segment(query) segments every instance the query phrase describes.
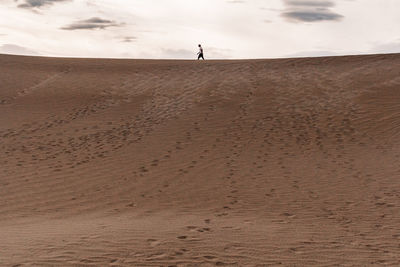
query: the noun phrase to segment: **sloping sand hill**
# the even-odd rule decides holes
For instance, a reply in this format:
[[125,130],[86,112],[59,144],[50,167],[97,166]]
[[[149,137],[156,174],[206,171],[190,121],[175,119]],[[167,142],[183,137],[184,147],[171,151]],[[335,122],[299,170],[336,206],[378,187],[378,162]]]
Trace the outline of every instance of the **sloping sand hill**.
[[179,266],[333,266],[400,265],[400,54],[294,59],[223,61],[177,61],[45,58],[0,55],[0,266]]

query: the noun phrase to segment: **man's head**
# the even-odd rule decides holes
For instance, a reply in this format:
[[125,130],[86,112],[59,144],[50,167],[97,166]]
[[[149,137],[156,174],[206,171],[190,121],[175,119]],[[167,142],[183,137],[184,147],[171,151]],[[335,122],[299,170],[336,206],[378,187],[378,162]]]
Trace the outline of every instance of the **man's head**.
[[201,47],[201,44],[197,45],[200,47]]

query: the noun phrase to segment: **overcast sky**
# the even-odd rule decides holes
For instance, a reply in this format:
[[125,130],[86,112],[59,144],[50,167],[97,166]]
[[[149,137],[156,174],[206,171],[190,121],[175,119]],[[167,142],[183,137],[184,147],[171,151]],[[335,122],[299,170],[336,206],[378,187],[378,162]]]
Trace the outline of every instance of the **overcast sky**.
[[163,58],[195,58],[198,44],[203,44],[206,58],[265,58],[355,54],[400,52],[400,0],[11,0],[10,0],[0,0],[0,53],[72,57]]

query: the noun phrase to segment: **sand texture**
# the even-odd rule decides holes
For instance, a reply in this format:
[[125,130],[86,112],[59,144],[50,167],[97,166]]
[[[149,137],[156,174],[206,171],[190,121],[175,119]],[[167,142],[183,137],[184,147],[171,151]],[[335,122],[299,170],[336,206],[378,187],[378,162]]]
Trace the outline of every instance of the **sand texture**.
[[400,54],[339,57],[227,61],[185,61],[42,58],[0,55],[0,266],[341,266],[400,266]]

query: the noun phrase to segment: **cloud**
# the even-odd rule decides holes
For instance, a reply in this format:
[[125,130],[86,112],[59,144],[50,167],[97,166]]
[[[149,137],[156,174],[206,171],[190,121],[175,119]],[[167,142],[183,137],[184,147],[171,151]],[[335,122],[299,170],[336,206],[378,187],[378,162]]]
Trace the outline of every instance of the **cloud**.
[[334,56],[339,55],[336,53],[331,51],[325,50],[311,50],[309,51],[304,51],[286,55],[286,57],[292,58],[297,57],[317,57],[330,56]]
[[193,59],[197,58],[196,53],[197,52],[196,50],[192,51],[184,49],[162,49],[162,52],[163,58],[183,59]]
[[121,42],[127,42],[127,43],[136,41],[137,37],[133,36],[126,36],[121,38]]
[[18,7],[23,8],[40,8],[44,6],[52,5],[52,4],[60,2],[65,2],[70,1],[72,0],[25,0],[23,4],[19,4]]
[[378,44],[373,47],[370,51],[372,53],[400,53],[400,39],[397,40],[392,42]]
[[0,47],[0,53],[8,54],[21,55],[40,55],[37,52],[25,47],[20,46],[13,44],[5,44],[1,46]]
[[315,0],[284,0],[285,4],[290,6],[295,7],[297,6],[302,8],[305,7],[314,7],[325,8],[332,7],[334,6],[333,2],[329,1]]
[[316,11],[294,11],[286,12],[282,13],[283,16],[289,19],[296,21],[307,22],[328,21],[334,21],[339,20],[343,17],[341,15],[334,13],[331,12],[327,10],[320,10]]
[[87,30],[104,29],[108,27],[117,27],[123,25],[118,23],[114,21],[100,18],[96,17],[95,17],[85,20],[81,20],[61,28],[61,29],[66,30]]
[[224,59],[231,58],[232,49],[224,49],[213,47],[206,47],[205,52],[205,56],[207,57],[209,56],[214,59]]
[[344,17],[339,14],[332,12],[331,10],[335,5],[332,1],[328,0],[283,0],[286,8],[281,15],[289,21],[294,22],[310,22],[333,21],[338,21]]

